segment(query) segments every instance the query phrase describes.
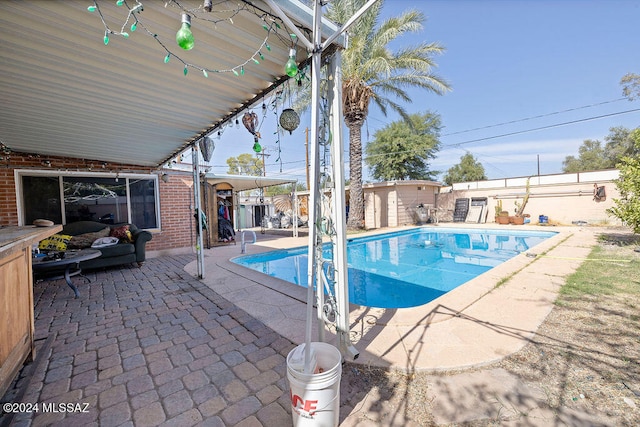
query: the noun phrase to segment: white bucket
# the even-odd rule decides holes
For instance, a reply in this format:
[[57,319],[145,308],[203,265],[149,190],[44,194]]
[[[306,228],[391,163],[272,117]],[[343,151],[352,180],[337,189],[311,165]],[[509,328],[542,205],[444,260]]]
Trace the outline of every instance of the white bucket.
[[304,353],[304,344],[299,345],[290,352],[287,357],[287,378],[290,386],[291,408],[294,427],[336,427],[339,423],[339,416],[340,400],[339,396],[341,372],[342,368],[340,351],[332,345],[320,342],[311,342],[311,351],[315,356],[317,367],[323,372],[315,373],[304,373],[298,357]]

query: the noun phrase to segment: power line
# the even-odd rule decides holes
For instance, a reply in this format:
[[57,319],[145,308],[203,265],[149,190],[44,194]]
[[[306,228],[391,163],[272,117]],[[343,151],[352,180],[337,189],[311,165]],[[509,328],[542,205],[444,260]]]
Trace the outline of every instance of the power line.
[[[560,123],[534,128],[497,135],[481,138],[450,144],[444,144],[441,146],[445,149],[454,149],[458,148],[462,145],[477,142],[493,139],[521,134],[541,130],[573,124],[619,115],[640,111],[640,108],[597,116]],[[370,158],[375,157],[409,153],[415,152],[415,150],[402,150],[404,151],[390,152],[366,156],[366,158]]]
[[621,101],[627,99],[623,97],[613,100],[577,107],[572,108],[530,117],[519,119],[514,120],[491,125],[488,125],[480,127],[444,134],[441,136],[450,136],[481,130],[517,123],[536,119],[560,114],[603,105],[607,104]]
[[[453,132],[441,135],[442,136],[451,136],[496,127],[527,121],[551,116],[583,109],[590,108],[626,100],[628,99],[623,97],[617,99],[590,104],[544,114],[517,119],[510,121],[469,129]],[[384,124],[388,124],[387,122],[372,116],[368,116],[366,121],[372,120]]]
[[640,111],[640,108],[619,112],[613,113],[581,119],[534,128],[497,135],[481,138],[471,140],[452,144],[443,144],[444,147],[458,147],[462,145],[477,142],[509,136],[517,135],[525,133],[554,128],[557,127],[584,122],[609,117]]

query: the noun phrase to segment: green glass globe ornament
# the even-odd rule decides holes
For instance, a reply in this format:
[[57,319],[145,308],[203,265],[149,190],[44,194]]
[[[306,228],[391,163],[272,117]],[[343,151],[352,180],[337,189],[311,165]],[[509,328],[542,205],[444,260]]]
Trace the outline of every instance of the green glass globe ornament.
[[254,143],[253,148],[252,146],[254,152],[258,154],[262,152],[262,148],[258,141],[258,137],[254,138]]
[[181,27],[176,34],[176,42],[182,49],[187,50],[191,50],[194,46],[195,40],[193,34],[191,30],[191,20],[190,15],[186,14],[182,14],[182,23]]
[[296,61],[295,62],[296,50],[294,49],[290,49],[289,56],[289,58],[285,65],[285,73],[290,77],[295,77],[298,73],[298,67]]

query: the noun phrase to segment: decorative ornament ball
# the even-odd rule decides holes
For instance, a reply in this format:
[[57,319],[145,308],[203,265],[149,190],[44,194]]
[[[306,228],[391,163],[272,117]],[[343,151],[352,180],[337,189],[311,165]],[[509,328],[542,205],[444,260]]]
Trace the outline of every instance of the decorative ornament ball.
[[280,126],[291,133],[297,128],[300,123],[300,118],[296,111],[290,108],[288,108],[283,110],[280,116],[279,120]]

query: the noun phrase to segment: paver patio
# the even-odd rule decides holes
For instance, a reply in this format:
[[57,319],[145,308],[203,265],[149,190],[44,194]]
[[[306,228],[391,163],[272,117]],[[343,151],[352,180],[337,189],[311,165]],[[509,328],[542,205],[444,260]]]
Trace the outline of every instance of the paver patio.
[[37,361],[28,365],[14,389],[9,391],[2,401],[51,403],[87,403],[86,413],[55,412],[31,414],[15,414],[10,421],[5,414],[2,421],[17,426],[57,425],[62,426],[173,425],[178,426],[201,425],[215,426],[242,425],[284,426],[291,423],[285,375],[286,371],[285,357],[294,345],[184,272],[183,268],[194,256],[151,258],[140,268],[111,269],[88,274],[92,284],[80,284],[82,297],[75,300],[71,291],[62,281],[35,284]]
[[[82,297],[76,300],[64,281],[35,283],[37,361],[26,366],[14,387],[4,397],[2,402],[76,403],[87,404],[86,412],[56,412],[2,415],[0,425],[31,426],[79,426],[162,425],[255,426],[278,427],[291,425],[290,404],[286,379],[286,355],[302,338],[304,306],[299,299],[270,288],[265,276],[237,275],[229,268],[228,257],[240,255],[240,244],[206,251],[206,278],[201,281],[192,277],[195,255],[150,258],[141,268],[112,269],[87,273],[92,283],[86,284],[78,277]],[[587,253],[594,236],[592,231],[574,229],[573,237],[551,247],[545,258],[536,262],[520,259],[511,266],[519,271],[515,285],[504,287],[480,299],[486,304],[473,304],[461,315],[452,317],[447,313],[437,322],[417,322],[412,331],[406,331],[409,316],[376,316],[374,339],[358,338],[363,362],[403,368],[452,362],[452,354],[460,367],[487,363],[517,350],[528,341],[551,308],[553,297],[564,276],[578,267],[579,261],[561,259]],[[535,405],[535,391],[523,389],[520,381],[494,381],[495,372],[487,370],[484,377],[457,377],[455,382],[437,378],[430,393],[438,393],[438,387],[446,387],[447,394],[464,396],[467,381],[481,381],[497,395],[524,395],[528,411]],[[371,413],[365,419],[376,419],[375,401],[365,399],[356,411],[350,405],[341,405],[341,426],[361,425],[362,413]],[[452,335],[463,344],[468,330],[483,334],[485,342],[496,342],[493,351],[476,344],[463,352],[450,344]],[[263,236],[261,247],[250,245],[249,252],[294,244],[294,240]],[[442,402],[436,419],[441,422],[459,421],[449,402]],[[494,309],[534,301],[535,309],[523,318],[523,311]],[[468,403],[468,419],[481,419],[488,409]],[[539,419],[552,421],[556,415],[543,413]],[[520,321],[515,325],[509,315],[515,315]],[[443,305],[451,307],[456,298]],[[386,340],[387,350],[379,346]],[[392,341],[386,333],[396,336]]]

